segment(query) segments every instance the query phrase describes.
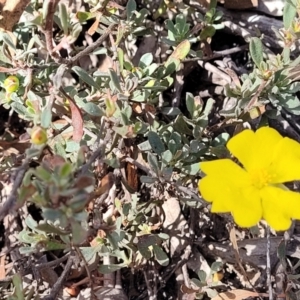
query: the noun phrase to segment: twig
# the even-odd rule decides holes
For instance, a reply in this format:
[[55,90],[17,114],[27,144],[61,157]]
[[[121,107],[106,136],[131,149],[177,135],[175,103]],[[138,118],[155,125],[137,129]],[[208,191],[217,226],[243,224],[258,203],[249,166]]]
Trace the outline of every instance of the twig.
[[[109,130],[107,130],[107,133],[103,140],[97,147],[95,151],[94,151],[86,164],[83,165],[79,171],[79,173],[83,174],[87,172],[90,167],[95,160],[102,157],[104,155],[105,147],[105,146],[110,139],[111,138]],[[102,121],[99,131],[101,133],[104,131],[105,125],[107,123],[103,122]]]
[[59,56],[55,51],[54,53],[53,36],[53,17],[55,13],[56,9],[57,6],[60,0],[48,0],[48,3],[46,4],[47,8],[47,14],[45,17],[45,24],[43,33],[44,33],[46,41],[46,46],[49,53],[52,58],[57,62],[59,62]]
[[230,83],[231,83],[231,79],[230,76],[220,70],[219,69],[208,62],[205,62],[201,60],[197,62],[200,66],[208,71],[216,74],[227,82]]
[[256,105],[259,98],[264,89],[267,84],[267,81],[265,80],[263,80],[258,88],[256,92],[247,105],[244,110],[245,111],[247,112],[248,111]]
[[47,296],[42,300],[53,300],[57,299],[57,295],[58,295],[64,283],[67,276],[68,275],[74,261],[74,257],[73,256],[69,256],[68,260],[63,271],[61,275],[57,281],[54,285],[50,293],[51,294]]
[[198,201],[199,202],[203,205],[208,205],[208,202],[206,202],[201,198],[197,195],[197,192],[193,190],[193,189],[189,187],[190,188],[185,187],[173,182],[170,182],[174,187],[183,193],[188,195],[189,196],[194,200]]
[[[197,195],[197,192],[190,188],[185,187],[180,185],[175,182],[169,181],[165,181],[174,187],[181,192],[189,196],[194,200],[199,202],[204,205],[208,205],[208,203],[206,202],[201,198]],[[155,178],[157,178],[157,175],[150,169],[130,157],[124,157],[124,160],[134,165],[138,168],[143,171],[147,174]],[[119,158],[123,155],[119,153],[115,153]]]
[[109,25],[107,29],[105,31],[94,43],[90,45],[86,48],[80,52],[76,55],[70,58],[67,64],[69,66],[73,65],[76,62],[82,57],[87,55],[89,54],[99,47],[111,33],[117,25],[116,23]]
[[202,57],[204,58],[200,58],[194,57],[196,58],[190,58],[183,60],[183,63],[187,63],[188,62],[201,60],[203,61],[207,61],[222,57],[236,53],[246,50],[249,48],[249,44],[235,47],[221,51],[215,51],[212,56]]
[[60,258],[56,259],[56,260],[45,263],[42,263],[35,265],[35,268],[39,269],[44,268],[49,268],[58,266],[58,265],[66,260],[67,260],[70,255],[70,253],[67,253],[67,254]]
[[0,209],[0,221],[2,221],[6,215],[10,214],[9,213],[14,207],[17,201],[17,191],[20,186],[21,186],[23,179],[24,176],[27,170],[29,165],[29,161],[27,160],[26,159],[22,166],[16,169],[15,174],[15,179],[13,185],[12,190],[8,198]]
[[95,297],[94,292],[94,288],[93,279],[91,275],[90,268],[89,270],[88,264],[84,256],[80,250],[79,247],[75,246],[74,247],[74,248],[78,256],[83,262],[87,275],[87,276],[89,279],[89,281],[91,289],[91,293],[92,297],[96,298]]
[[270,241],[270,228],[267,224],[266,229],[267,244],[266,259],[266,267],[267,279],[267,283],[269,290],[269,300],[273,300],[273,291],[272,287],[271,270],[270,253],[271,244]]

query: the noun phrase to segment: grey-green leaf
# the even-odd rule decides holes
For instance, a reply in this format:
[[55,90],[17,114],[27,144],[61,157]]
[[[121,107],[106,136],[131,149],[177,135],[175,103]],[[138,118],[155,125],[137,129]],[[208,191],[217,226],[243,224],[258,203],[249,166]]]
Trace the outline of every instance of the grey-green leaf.
[[165,151],[165,146],[160,138],[156,132],[150,131],[148,134],[148,139],[151,146],[154,152],[160,155]]
[[95,89],[100,89],[99,85],[94,81],[94,80],[85,70],[78,66],[74,66],[72,69],[80,78],[82,80],[91,86],[97,88]]
[[109,71],[109,75],[114,88],[119,92],[122,93],[122,89],[121,87],[119,78],[117,74],[114,70],[110,68]]
[[68,34],[68,15],[67,8],[65,4],[61,2],[60,4],[59,2],[59,17],[63,31],[64,31],[64,35],[67,36]]
[[169,259],[167,255],[159,246],[155,245],[151,246],[153,247],[153,252],[154,250],[155,257],[158,263],[163,266],[167,266],[169,263]]
[[283,21],[284,27],[287,31],[291,26],[293,21],[296,15],[297,11],[296,7],[292,4],[287,1],[284,6],[283,15]]
[[153,60],[153,56],[152,53],[145,53],[141,58],[138,66],[142,69],[146,68],[147,67],[151,65],[149,64],[151,64]]
[[194,114],[195,108],[195,101],[193,95],[190,93],[186,93],[186,105],[191,117],[192,118]]
[[250,44],[249,48],[251,56],[257,68],[260,68],[261,63],[263,60],[263,46],[262,42],[259,38],[255,37],[254,37],[250,39]]
[[135,10],[136,12],[137,6],[135,0],[129,0],[126,7],[127,19],[128,20],[130,20],[134,12]]
[[150,152],[148,154],[148,162],[152,170],[153,170],[157,175],[159,171],[159,167],[157,158]]

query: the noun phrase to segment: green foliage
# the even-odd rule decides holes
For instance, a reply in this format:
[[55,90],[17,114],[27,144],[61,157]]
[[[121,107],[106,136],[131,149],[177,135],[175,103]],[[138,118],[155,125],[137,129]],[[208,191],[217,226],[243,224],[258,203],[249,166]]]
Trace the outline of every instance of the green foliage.
[[[182,95],[180,107],[174,107],[165,97],[173,90],[176,77],[186,59],[203,58],[204,45],[209,46],[217,30],[222,29],[222,14],[216,6],[218,1],[210,1],[210,6],[205,14],[195,13],[195,20],[190,19],[190,9],[178,9],[180,13],[161,24],[166,34],[159,42],[167,48],[164,61],[160,61],[154,53],[147,52],[133,60],[132,45],[136,43],[138,37],[154,34],[154,29],[147,18],[150,13],[146,8],[139,9],[134,0],[127,1],[124,11],[102,4],[107,1],[85,0],[86,11],[73,12],[63,3],[58,4],[53,18],[55,30],[51,31],[54,35],[55,49],[50,49],[44,36],[46,17],[48,13],[47,1],[40,7],[33,2],[27,8],[25,21],[16,25],[13,33],[0,32],[0,61],[7,74],[0,73],[1,104],[27,122],[28,127],[41,127],[47,131],[47,143],[37,146],[32,144],[23,154],[29,167],[17,192],[18,196],[16,207],[34,205],[41,213],[39,221],[35,221],[30,214],[24,219],[24,228],[18,235],[21,255],[58,250],[69,251],[77,245],[89,266],[98,261],[97,269],[104,274],[124,268],[137,269],[151,259],[163,267],[168,266],[170,259],[167,244],[170,238],[162,229],[163,215],[160,210],[167,197],[163,192],[170,191],[186,206],[201,207],[201,202],[189,195],[177,191],[178,187],[196,186],[196,182],[199,177],[199,162],[205,159],[231,157],[225,146],[230,136],[223,130],[222,124],[215,130],[208,117],[215,113],[217,99],[203,99],[188,92]],[[300,37],[299,2],[290,0],[286,2],[284,13],[284,30],[276,33],[286,46],[281,54],[265,57],[263,51],[264,47],[260,38],[254,37],[249,40],[250,55],[254,63],[252,73],[243,75],[233,84],[226,86],[224,107],[218,113],[227,120],[234,122],[247,121],[253,116],[253,109],[271,104],[273,108],[265,113],[268,118],[276,118],[282,109],[300,116],[300,103],[295,93],[300,91],[300,84],[291,77],[290,70],[299,64],[299,59],[294,60],[289,46]],[[193,281],[211,297],[215,293],[213,277],[222,266],[216,261],[209,272],[200,271]],[[93,39],[95,34],[108,37],[94,48],[79,46],[82,32],[86,33],[86,27]],[[30,299],[31,291],[23,290],[20,276],[16,274],[13,279],[14,292],[9,299]],[[9,69],[19,79],[18,88],[7,95],[5,81],[9,75]],[[91,54],[105,58],[104,67],[85,66],[82,62]],[[13,157],[6,157],[0,164],[1,172],[11,173]],[[88,235],[92,226],[99,229],[88,244]],[[109,256],[116,257],[115,263],[103,264],[103,258]],[[113,174],[112,185],[104,184],[107,174]],[[61,57],[59,50],[66,49],[67,57]],[[157,18],[165,13],[163,9],[157,13]],[[165,1],[161,1],[161,7],[167,9]],[[106,215],[107,205],[113,213]],[[131,166],[135,168],[132,175],[128,170]],[[113,30],[106,32],[109,25]],[[86,55],[86,48],[91,51]]]

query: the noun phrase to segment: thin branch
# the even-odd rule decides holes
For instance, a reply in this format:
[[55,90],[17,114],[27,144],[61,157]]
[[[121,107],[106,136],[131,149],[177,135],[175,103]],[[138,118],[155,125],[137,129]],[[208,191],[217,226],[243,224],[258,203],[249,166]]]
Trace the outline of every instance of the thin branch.
[[118,25],[114,23],[114,24],[109,25],[107,29],[105,31],[94,43],[90,45],[86,48],[80,52],[76,55],[70,58],[67,64],[69,66],[73,65],[76,62],[82,57],[90,54],[91,53],[101,45],[112,32],[115,28]]
[[201,67],[212,73],[214,73],[216,74],[223,79],[228,83],[231,83],[232,80],[231,80],[230,76],[220,70],[216,67],[210,63],[209,62],[205,62],[202,60],[201,60],[197,62]]
[[57,296],[62,288],[63,285],[72,266],[74,262],[74,258],[73,256],[69,256],[68,260],[63,271],[61,275],[57,281],[54,285],[50,293],[51,294],[47,296],[42,300],[53,300],[57,299]]
[[[198,196],[196,190],[191,189],[190,187],[188,188],[180,185],[175,182],[171,181],[165,181],[174,187],[179,191],[191,197],[192,199],[201,203],[204,205],[208,205],[208,203]],[[130,157],[123,157],[124,161],[128,162],[134,165],[138,168],[143,171],[150,176],[157,178],[157,177],[156,173],[147,167],[138,162],[132,158]],[[122,154],[119,151],[114,153],[120,158],[122,158]]]
[[25,174],[29,166],[29,161],[27,160],[26,159],[22,166],[16,169],[15,174],[14,182],[13,185],[12,190],[8,198],[0,209],[0,221],[2,221],[10,212],[14,207],[17,201],[17,193],[18,189],[21,185]]
[[39,269],[44,268],[49,268],[56,267],[61,263],[67,260],[70,255],[70,253],[67,253],[67,254],[60,258],[56,259],[56,260],[45,263],[42,263],[35,265],[35,268]]
[[46,4],[47,8],[46,10],[47,12],[45,19],[44,33],[46,41],[46,46],[49,53],[53,59],[57,62],[58,62],[60,58],[58,54],[54,52],[53,37],[53,19],[56,9],[57,6],[60,0],[48,0],[48,3]]
[[78,256],[83,262],[87,275],[88,279],[89,277],[89,282],[91,289],[91,293],[95,299],[94,294],[94,285],[92,276],[87,262],[84,256],[79,248],[80,247],[74,246],[74,248]]
[[244,110],[247,112],[248,111],[255,106],[256,106],[256,105],[258,101],[260,96],[264,89],[267,84],[267,81],[265,80],[263,80],[257,90],[254,95],[251,99],[247,105]]
[[249,48],[249,44],[235,47],[221,51],[215,51],[212,56],[202,57],[204,58],[200,58],[194,57],[196,58],[190,58],[183,60],[183,63],[187,63],[188,62],[201,60],[204,61],[215,60],[213,59],[219,58],[236,53],[246,50]]
[[266,267],[267,279],[267,283],[269,291],[269,300],[273,300],[273,292],[272,285],[271,272],[270,251],[271,247],[270,238],[270,228],[267,224],[266,229],[267,244],[266,259]]

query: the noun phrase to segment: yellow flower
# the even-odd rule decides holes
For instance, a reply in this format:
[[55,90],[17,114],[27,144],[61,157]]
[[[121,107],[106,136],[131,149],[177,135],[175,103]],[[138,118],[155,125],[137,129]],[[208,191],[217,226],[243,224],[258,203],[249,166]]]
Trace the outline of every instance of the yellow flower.
[[295,141],[289,138],[281,136],[276,130],[267,127],[263,127],[254,132],[251,130],[245,130],[235,136],[228,142],[227,147],[232,154],[239,160],[243,167],[240,166],[229,159],[222,159],[200,163],[201,170],[207,175],[199,181],[199,189],[202,195],[205,200],[212,203],[211,211],[215,213],[226,213],[231,212],[236,223],[242,227],[250,227],[256,225],[261,219],[265,219],[272,228],[276,230],[285,230],[289,228],[291,224],[291,219],[300,219],[300,193],[289,191],[282,183],[296,180],[300,180],[300,145]]

